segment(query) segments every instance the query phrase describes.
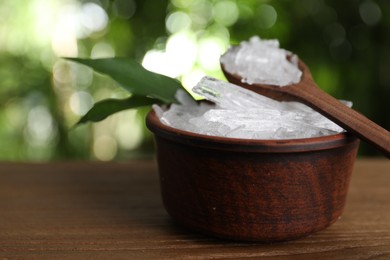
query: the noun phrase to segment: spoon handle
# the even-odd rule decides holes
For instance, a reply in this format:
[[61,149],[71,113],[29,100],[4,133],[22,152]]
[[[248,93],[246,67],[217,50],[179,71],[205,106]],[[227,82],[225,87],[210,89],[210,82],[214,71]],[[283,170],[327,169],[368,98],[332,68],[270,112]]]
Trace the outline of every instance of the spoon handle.
[[390,132],[370,120],[366,117],[354,110],[341,103],[341,102],[320,89],[312,80],[307,82],[302,82],[298,85],[293,85],[286,87],[285,91],[303,103],[304,103],[347,130],[353,133],[361,139],[371,144],[384,153],[390,159]]

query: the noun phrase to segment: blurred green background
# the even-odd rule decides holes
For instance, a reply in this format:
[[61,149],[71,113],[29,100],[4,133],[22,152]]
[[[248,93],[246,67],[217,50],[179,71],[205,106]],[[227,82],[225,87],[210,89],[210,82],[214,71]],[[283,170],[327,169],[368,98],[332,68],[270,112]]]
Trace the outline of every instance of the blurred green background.
[[[298,0],[294,1],[228,0],[105,0],[98,1],[56,0],[7,0],[0,2],[0,160],[14,161],[83,160],[118,160],[151,156],[153,149],[152,135],[145,129],[143,121],[148,109],[125,111],[96,124],[89,124],[70,130],[73,125],[95,102],[108,97],[121,97],[127,95],[108,78],[94,73],[88,68],[62,60],[63,56],[96,58],[119,56],[135,58],[150,70],[180,79],[186,87],[191,87],[205,74],[224,79],[218,64],[219,56],[230,46],[258,34],[261,38],[279,38],[282,47],[298,54],[309,66],[318,85],[337,98],[354,101],[354,108],[385,128],[390,129],[389,103],[390,93],[390,0]],[[363,143],[359,154],[376,156],[381,154]]]

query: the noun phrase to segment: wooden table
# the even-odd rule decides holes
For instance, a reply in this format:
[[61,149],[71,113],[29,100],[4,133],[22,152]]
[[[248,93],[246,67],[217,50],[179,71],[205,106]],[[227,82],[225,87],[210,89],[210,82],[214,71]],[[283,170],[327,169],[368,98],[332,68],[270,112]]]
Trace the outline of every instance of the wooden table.
[[143,161],[120,163],[97,163],[75,162],[42,164],[20,163],[0,163],[0,259],[203,259],[230,259],[267,257],[273,259],[390,259],[390,161],[385,159],[360,159],[356,162],[345,213],[339,221],[327,229],[305,238],[288,242],[271,244],[251,243],[241,243],[219,240],[197,234],[177,226],[164,211],[159,192],[158,177],[155,163],[151,161]]

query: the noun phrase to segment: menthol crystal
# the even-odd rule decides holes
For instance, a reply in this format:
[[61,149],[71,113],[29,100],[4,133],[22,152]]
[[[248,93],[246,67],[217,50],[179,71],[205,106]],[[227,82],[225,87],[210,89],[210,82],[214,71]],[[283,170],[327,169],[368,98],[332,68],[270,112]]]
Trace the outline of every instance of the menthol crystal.
[[[162,108],[155,105],[153,107],[161,122],[172,127],[186,131],[207,135],[218,136],[232,138],[255,139],[290,139],[315,137],[334,134],[344,131],[341,127],[331,121],[309,107],[303,104],[296,102],[279,102],[227,82],[222,81],[209,77],[204,77],[193,89],[194,92],[205,97],[207,100],[212,101],[215,105],[203,102],[199,104],[188,98],[188,95],[179,91],[176,96],[181,104],[172,104],[167,111]],[[351,103],[347,101],[342,101],[347,105],[351,106]]]
[[263,40],[256,36],[254,36],[247,42],[241,42],[239,46],[230,48],[221,58],[221,62],[226,70],[231,73],[236,74],[242,77],[243,81],[249,84],[257,83],[281,86],[297,83],[299,82],[302,74],[298,67],[298,60],[297,56],[290,52],[280,48],[278,40]]

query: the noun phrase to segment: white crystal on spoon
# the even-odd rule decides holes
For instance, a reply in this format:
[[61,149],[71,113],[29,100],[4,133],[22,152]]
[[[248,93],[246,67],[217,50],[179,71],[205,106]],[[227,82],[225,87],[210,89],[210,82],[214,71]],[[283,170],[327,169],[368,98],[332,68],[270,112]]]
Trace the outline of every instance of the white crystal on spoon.
[[257,83],[274,85],[279,86],[285,86],[299,82],[302,74],[297,65],[298,59],[296,55],[286,50],[279,48],[279,44],[278,40],[262,40],[258,37],[254,36],[247,42],[241,42],[239,46],[231,48],[221,57],[221,62],[227,72],[241,76],[243,81],[249,84]]

